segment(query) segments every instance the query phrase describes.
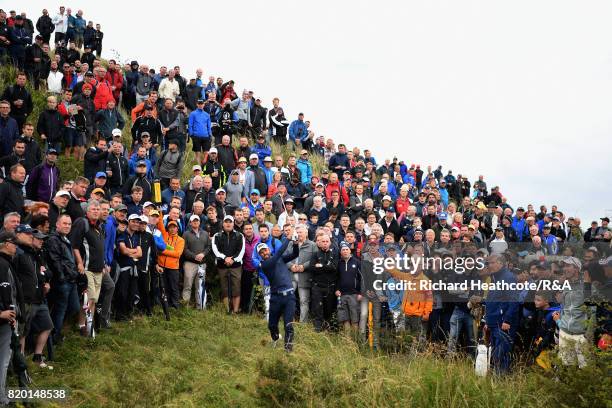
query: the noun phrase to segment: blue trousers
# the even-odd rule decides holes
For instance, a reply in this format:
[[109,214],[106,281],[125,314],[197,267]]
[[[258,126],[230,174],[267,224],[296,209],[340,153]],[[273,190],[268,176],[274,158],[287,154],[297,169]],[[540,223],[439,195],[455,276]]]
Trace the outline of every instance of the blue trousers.
[[279,337],[279,330],[278,326],[281,315],[283,316],[285,336],[284,342],[286,350],[291,350],[294,331],[293,326],[293,319],[295,314],[296,296],[292,293],[285,296],[278,294],[271,294],[268,327],[273,341],[276,341]]
[[451,354],[456,351],[456,344],[462,331],[466,334],[468,351],[471,356],[474,356],[475,350],[474,338],[473,319],[470,313],[460,308],[456,307],[453,312],[450,319],[450,332],[448,344],[448,350]]
[[53,300],[54,300],[53,307],[51,311],[51,316],[55,330],[54,335],[58,338],[61,334],[62,329],[65,318],[78,313],[80,309],[80,302],[76,283],[65,282],[55,286]]
[[496,373],[500,374],[509,373],[511,362],[511,356],[516,328],[516,324],[511,323],[511,327],[509,331],[504,331],[501,329],[501,325],[493,327],[489,326],[491,333],[492,354],[491,356],[492,364]]

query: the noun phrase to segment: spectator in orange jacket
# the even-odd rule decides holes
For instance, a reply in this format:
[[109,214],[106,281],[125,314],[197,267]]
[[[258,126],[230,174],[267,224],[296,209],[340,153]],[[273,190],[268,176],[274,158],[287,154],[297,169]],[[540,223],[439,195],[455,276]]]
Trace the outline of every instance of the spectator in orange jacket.
[[144,114],[145,105],[149,105],[153,107],[153,117],[156,118],[158,117],[157,103],[158,95],[157,91],[150,91],[148,99],[138,104],[133,108],[131,112],[131,116],[132,122],[135,122],[138,117]]
[[158,257],[158,266],[164,270],[162,272],[168,293],[168,302],[171,307],[179,308],[179,261],[185,246],[185,240],[178,235],[178,224],[174,221],[169,221],[167,227],[164,227],[161,217],[156,225],[161,232],[167,247]]
[[421,262],[417,263],[416,271],[402,272],[396,269],[390,270],[389,272],[393,278],[401,280],[404,284],[405,289],[402,304],[402,310],[405,316],[405,329],[409,335],[413,336],[413,350],[421,349],[425,346],[428,320],[433,308],[433,295],[427,283],[429,280],[423,272]]

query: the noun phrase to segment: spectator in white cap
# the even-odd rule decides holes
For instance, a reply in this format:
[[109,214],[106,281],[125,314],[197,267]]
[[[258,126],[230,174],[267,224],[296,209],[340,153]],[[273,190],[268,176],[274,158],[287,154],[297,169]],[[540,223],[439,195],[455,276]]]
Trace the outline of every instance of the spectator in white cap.
[[254,181],[254,188],[260,191],[262,197],[266,197],[268,188],[267,176],[266,173],[260,164],[258,155],[255,153],[251,153],[249,157],[249,164],[248,169],[253,173]]
[[244,236],[240,233],[234,230],[234,218],[227,214],[223,219],[222,230],[214,235],[212,239],[212,250],[215,256],[217,266],[218,270],[223,302],[228,306],[228,311],[238,314],[240,303],[241,282],[242,270],[242,263],[245,250],[245,243]]
[[568,257],[562,260],[564,277],[566,281],[561,297],[562,309],[560,315],[557,311],[553,316],[559,328],[559,355],[564,365],[577,365],[580,369],[587,365],[585,355],[589,347],[589,343],[586,337],[587,327],[587,323],[589,319],[589,312],[585,304],[585,299],[589,298],[591,293],[591,280],[588,272],[581,276],[582,264],[578,258],[572,257]]
[[211,177],[212,181],[212,186],[214,189],[218,189],[222,187],[226,183],[228,176],[227,172],[225,168],[219,160],[218,156],[218,152],[217,148],[213,147],[208,151],[203,164],[203,174]]
[[241,184],[245,186],[245,191],[248,192],[252,191],[255,187],[255,181],[253,172],[247,168],[247,157],[240,157],[238,161],[238,166],[236,170],[238,171],[240,185]]
[[56,229],[55,228],[56,222],[60,214],[63,214],[65,211],[71,196],[69,191],[63,190],[59,190],[55,195],[52,201],[49,206],[49,222],[52,230]]
[[183,236],[185,243],[185,248],[183,254],[185,260],[184,265],[184,277],[182,295],[182,300],[184,304],[189,304],[191,297],[192,287],[195,286],[195,299],[199,299],[200,295],[200,287],[194,284],[198,275],[198,268],[206,268],[206,257],[210,250],[210,241],[208,233],[202,229],[202,224],[200,215],[192,214],[189,219],[189,226]]

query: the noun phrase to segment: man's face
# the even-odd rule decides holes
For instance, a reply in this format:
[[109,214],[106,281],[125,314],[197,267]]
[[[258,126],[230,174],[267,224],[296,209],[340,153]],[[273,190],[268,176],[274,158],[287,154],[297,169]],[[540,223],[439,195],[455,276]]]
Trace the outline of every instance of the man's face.
[[265,211],[267,212],[271,212],[272,211],[273,203],[270,201],[265,201],[263,206]]
[[66,235],[70,232],[72,223],[70,217],[64,216],[57,220],[56,227],[57,231],[61,234]]
[[222,224],[222,227],[225,232],[229,232],[233,230],[234,225],[233,221],[229,220],[224,220]]
[[16,168],[12,173],[11,171],[11,178],[15,181],[19,183],[23,183],[25,181],[26,173],[25,168],[20,166]]
[[317,245],[321,250],[325,251],[329,250],[331,243],[329,236],[325,235],[320,235],[317,239]]
[[78,198],[83,197],[85,194],[88,185],[84,183],[75,183],[72,188],[72,193]]
[[217,201],[218,200],[220,202],[224,202],[226,197],[226,193],[222,191],[216,194]]
[[25,150],[25,144],[23,143],[16,143],[14,147],[14,151],[16,155],[21,156],[24,154]]
[[99,219],[100,215],[100,206],[98,205],[89,205],[87,212],[87,218],[93,221],[97,221]]

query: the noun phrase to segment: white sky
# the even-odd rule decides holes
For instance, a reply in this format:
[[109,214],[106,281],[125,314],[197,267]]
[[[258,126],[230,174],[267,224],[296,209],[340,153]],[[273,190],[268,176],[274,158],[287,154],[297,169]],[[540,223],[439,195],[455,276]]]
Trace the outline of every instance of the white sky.
[[[558,204],[566,214],[583,216],[583,227],[603,214],[612,215],[612,194],[608,184],[612,174],[610,160],[612,121],[612,3],[608,1],[391,1],[265,1],[197,2],[193,1],[155,2],[67,2],[28,0],[25,10],[35,23],[45,6],[53,16],[60,5],[84,10],[84,17],[100,23],[105,34],[103,57],[113,57],[112,49],[117,50],[123,62],[134,59],[158,69],[160,65],[180,65],[185,78],[194,77],[196,67],[204,67],[204,76],[214,75],[236,80],[237,90],[252,89],[269,107],[273,96],[279,96],[289,120],[303,110],[314,131],[351,146],[369,147],[379,161],[395,155],[409,163],[443,165],[443,169],[468,175],[472,181],[482,172],[490,186],[498,184],[512,205]],[[0,6],[8,10],[11,3],[1,0]]]

